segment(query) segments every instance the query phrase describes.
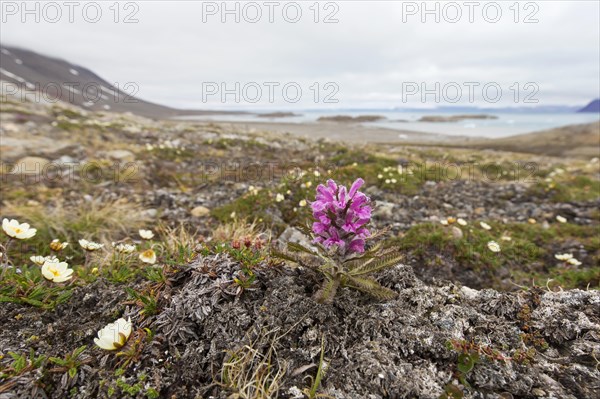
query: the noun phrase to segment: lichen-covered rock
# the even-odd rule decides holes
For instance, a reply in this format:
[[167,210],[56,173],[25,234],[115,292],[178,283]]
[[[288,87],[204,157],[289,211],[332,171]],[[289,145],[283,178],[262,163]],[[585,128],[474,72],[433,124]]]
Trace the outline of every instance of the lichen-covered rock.
[[[340,399],[389,398],[438,398],[446,392],[460,392],[466,398],[546,397],[551,398],[595,398],[600,396],[600,311],[600,292],[575,290],[554,292],[539,288],[504,293],[489,289],[476,290],[447,283],[429,286],[417,278],[410,266],[400,265],[379,274],[378,281],[399,293],[396,299],[381,303],[350,289],[341,290],[333,305],[322,305],[311,299],[319,285],[316,275],[309,270],[264,264],[254,269],[257,277],[252,287],[243,289],[233,280],[242,274],[241,264],[224,254],[199,257],[172,276],[160,294],[157,314],[143,319],[138,308],[125,301],[124,292],[102,281],[75,290],[72,301],[58,307],[54,313],[41,314],[11,303],[0,308],[1,320],[13,320],[13,327],[0,336],[2,352],[22,352],[29,337],[35,334],[39,353],[52,353],[59,346],[65,354],[82,345],[88,345],[83,365],[74,381],[66,383],[64,373],[24,374],[0,395],[2,399],[41,397],[62,398],[70,392],[73,398],[109,397],[116,387],[130,386],[130,397],[144,398],[150,387],[163,397],[194,398],[250,397],[259,379],[272,398],[299,398],[316,374],[323,346],[325,374],[318,392]],[[119,315],[132,318],[137,338],[148,327],[153,339],[139,342],[137,360],[116,377],[114,373],[122,359],[92,346],[96,331]]]
[[[286,269],[283,273],[264,270],[254,291],[247,291],[238,297],[231,290],[233,278],[240,266],[228,259],[205,258],[192,265],[185,280],[157,320],[158,334],[166,334],[170,352],[182,354],[174,367],[180,370],[178,382],[188,390],[174,389],[183,395],[200,393],[218,395],[223,392],[222,388],[201,389],[210,384],[230,352],[247,346],[263,354],[275,346],[278,362],[287,366],[278,397],[287,397],[291,388],[307,386],[304,377],[317,373],[315,366],[295,376],[293,371],[318,362],[323,336],[328,367],[320,391],[336,398],[390,398],[409,397],[438,398],[450,383],[463,391],[465,397],[539,396],[568,398],[595,397],[600,394],[597,355],[600,351],[600,292],[579,290],[551,292],[537,288],[517,293],[500,293],[493,290],[479,291],[454,285],[428,286],[417,279],[409,267],[401,265],[380,275],[383,284],[398,291],[398,298],[388,302],[376,302],[356,292],[344,290],[332,306],[318,304],[311,299],[316,284],[306,271]],[[459,350],[449,348],[453,342],[456,346],[469,344],[480,357],[470,372],[461,374],[458,368]],[[459,380],[461,376],[471,386],[466,388]],[[182,322],[187,323],[176,330],[172,328]]]

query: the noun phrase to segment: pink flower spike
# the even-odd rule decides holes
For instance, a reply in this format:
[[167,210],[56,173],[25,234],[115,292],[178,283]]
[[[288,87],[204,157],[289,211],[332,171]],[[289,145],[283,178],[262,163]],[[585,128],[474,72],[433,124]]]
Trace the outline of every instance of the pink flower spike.
[[354,198],[355,195],[358,190],[364,184],[364,180],[361,178],[359,178],[355,180],[350,189],[349,194],[350,198]]

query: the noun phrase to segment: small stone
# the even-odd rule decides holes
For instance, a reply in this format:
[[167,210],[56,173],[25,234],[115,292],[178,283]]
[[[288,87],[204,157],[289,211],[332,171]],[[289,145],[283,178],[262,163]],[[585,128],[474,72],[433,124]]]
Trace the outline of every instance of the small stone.
[[39,157],[28,157],[30,156],[19,159],[15,164],[15,166],[11,173],[13,174],[30,175],[34,175],[43,173],[44,168],[51,162],[47,159]]
[[142,211],[142,216],[150,218],[155,218],[157,215],[157,210],[153,208],[152,208]]
[[113,151],[107,151],[106,156],[111,159],[122,162],[131,162],[135,160],[135,156],[131,151],[125,150],[111,150]]
[[463,233],[461,229],[455,226],[452,226],[451,232],[454,239],[460,239],[463,237]]
[[202,206],[198,206],[194,208],[191,211],[192,216],[197,217],[202,217],[207,215],[211,212],[210,211],[207,207]]

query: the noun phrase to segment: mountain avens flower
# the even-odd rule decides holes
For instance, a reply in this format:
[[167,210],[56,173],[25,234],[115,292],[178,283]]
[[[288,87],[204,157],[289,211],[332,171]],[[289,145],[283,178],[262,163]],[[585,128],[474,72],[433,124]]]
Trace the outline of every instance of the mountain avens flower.
[[51,251],[52,250],[57,252],[60,251],[68,246],[68,242],[62,242],[58,239],[54,239],[50,244]]
[[105,245],[83,239],[79,239],[79,243],[82,248],[87,251],[94,251],[99,249],[103,247]]
[[64,282],[72,278],[73,270],[74,269],[70,269],[67,263],[58,261],[57,259],[50,261],[46,260],[42,266],[41,271],[42,275],[47,279],[56,283]]
[[363,193],[357,190],[364,184],[364,180],[359,178],[354,182],[349,191],[345,186],[339,185],[331,179],[327,181],[327,186],[320,184],[317,188],[316,200],[310,204],[316,221],[313,224],[312,229],[315,236],[314,241],[320,243],[326,248],[337,247],[341,254],[358,253],[364,252],[365,238],[371,234],[365,227],[370,221],[372,209],[370,205],[370,199]]
[[150,240],[154,237],[154,233],[150,230],[139,229],[139,234],[141,238],[146,240]]
[[285,198],[283,194],[279,193],[277,193],[276,196],[275,201],[278,202],[282,202]]
[[489,250],[495,253],[497,253],[501,251],[500,245],[496,242],[495,241],[491,241],[487,243],[487,246]]
[[115,350],[124,346],[132,332],[132,326],[131,319],[125,320],[124,318],[120,318],[113,323],[110,323],[103,328],[97,333],[98,337],[94,339],[94,343],[99,347],[106,350]]
[[562,261],[567,261],[573,258],[573,255],[569,253],[565,253],[561,254],[555,254],[555,258]]
[[485,230],[490,230],[493,228],[490,225],[484,222],[480,222],[480,226]]
[[156,263],[156,254],[153,249],[147,249],[139,254],[139,258],[142,262],[150,264],[152,264]]
[[43,266],[45,262],[58,262],[58,259],[54,256],[31,256],[30,259],[32,262],[39,266]]
[[19,223],[16,219],[9,220],[4,218],[2,222],[2,229],[9,237],[18,239],[23,240],[31,238],[35,235],[37,231],[35,228],[31,228],[28,223]]
[[564,217],[560,215],[558,215],[557,214],[556,219],[559,223],[566,223],[567,221],[568,220]]
[[462,226],[466,226],[467,224],[467,222],[462,218],[458,218],[457,221],[458,224]]
[[578,260],[574,258],[571,258],[567,260],[567,264],[568,263],[575,266],[579,266],[583,263]]
[[114,248],[117,252],[125,254],[129,254],[135,251],[136,249],[135,245],[128,244],[124,243],[115,243],[113,242],[112,244]]

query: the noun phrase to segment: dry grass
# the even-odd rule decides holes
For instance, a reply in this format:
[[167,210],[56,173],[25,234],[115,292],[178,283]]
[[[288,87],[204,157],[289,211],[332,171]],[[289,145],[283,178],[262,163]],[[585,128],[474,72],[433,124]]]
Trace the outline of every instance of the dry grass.
[[147,222],[137,205],[124,199],[113,201],[107,201],[98,199],[91,201],[81,201],[74,204],[68,204],[61,200],[56,200],[46,205],[31,203],[24,204],[13,202],[6,202],[2,208],[2,217],[15,218],[22,222],[27,222],[33,227],[37,229],[36,235],[31,239],[23,243],[29,248],[22,248],[22,253],[39,254],[49,254],[49,243],[56,238],[70,243],[69,251],[75,251],[74,255],[78,258],[83,256],[83,252],[77,244],[78,240],[83,238],[110,245],[110,241],[115,241],[136,234],[138,229],[145,228]]
[[279,338],[274,332],[264,332],[252,342],[234,351],[229,352],[221,371],[221,381],[226,388],[234,392],[229,398],[252,399],[262,399],[277,398],[281,384],[287,370],[287,364],[278,360],[275,347]]
[[260,239],[266,242],[270,242],[271,236],[270,234],[260,230],[256,220],[248,224],[244,219],[236,219],[228,223],[224,223],[216,227],[213,233],[213,239],[218,242],[240,241],[248,238],[252,240]]

